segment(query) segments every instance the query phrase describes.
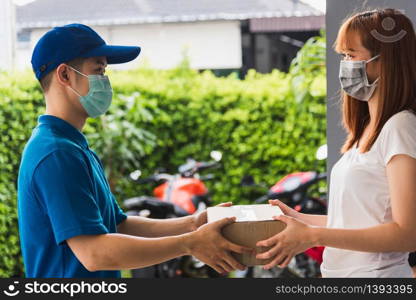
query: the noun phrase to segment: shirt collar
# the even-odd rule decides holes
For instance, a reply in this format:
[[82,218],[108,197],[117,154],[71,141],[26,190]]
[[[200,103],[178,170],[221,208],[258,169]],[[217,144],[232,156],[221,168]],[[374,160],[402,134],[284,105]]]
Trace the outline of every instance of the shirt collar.
[[64,135],[64,136],[78,144],[84,148],[88,148],[88,143],[86,138],[84,134],[83,134],[76,128],[72,125],[66,121],[62,119],[55,116],[49,115],[41,115],[38,119],[38,124],[41,125],[45,124],[52,128],[57,130]]

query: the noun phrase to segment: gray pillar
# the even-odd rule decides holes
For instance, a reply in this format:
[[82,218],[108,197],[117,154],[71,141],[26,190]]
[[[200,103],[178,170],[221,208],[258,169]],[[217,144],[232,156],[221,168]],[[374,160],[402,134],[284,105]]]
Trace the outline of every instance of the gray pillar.
[[[334,51],[332,47],[335,40],[339,28],[345,18],[355,12],[369,9],[380,8],[394,8],[402,11],[410,18],[416,27],[416,1],[412,0],[370,0],[366,1],[360,0],[351,0],[347,1],[337,0],[326,0],[326,9],[327,51],[326,55],[327,77],[327,138],[328,150],[327,169],[329,175],[333,165],[340,159],[340,149],[344,142],[346,134],[342,127],[341,118],[341,105],[339,92],[340,88],[338,77],[340,57]],[[328,176],[328,184],[330,178]]]

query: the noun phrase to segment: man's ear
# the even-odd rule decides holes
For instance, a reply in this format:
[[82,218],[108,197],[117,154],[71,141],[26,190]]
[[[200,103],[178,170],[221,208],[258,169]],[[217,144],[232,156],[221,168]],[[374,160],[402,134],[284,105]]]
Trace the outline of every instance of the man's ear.
[[70,84],[70,80],[69,69],[67,65],[65,64],[60,64],[56,69],[55,71],[56,79],[58,83],[65,86],[69,86]]

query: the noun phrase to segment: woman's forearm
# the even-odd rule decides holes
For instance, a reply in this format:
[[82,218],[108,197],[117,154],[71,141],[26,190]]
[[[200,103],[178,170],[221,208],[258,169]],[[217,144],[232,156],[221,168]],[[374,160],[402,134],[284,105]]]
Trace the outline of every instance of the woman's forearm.
[[326,227],[327,221],[327,215],[316,215],[300,213],[295,217],[298,219],[309,225],[313,226]]
[[349,250],[367,252],[410,252],[416,250],[416,235],[414,231],[405,230],[396,223],[388,223],[364,229],[341,229],[317,227],[311,228],[312,239],[314,240],[316,245],[326,246],[331,247]]

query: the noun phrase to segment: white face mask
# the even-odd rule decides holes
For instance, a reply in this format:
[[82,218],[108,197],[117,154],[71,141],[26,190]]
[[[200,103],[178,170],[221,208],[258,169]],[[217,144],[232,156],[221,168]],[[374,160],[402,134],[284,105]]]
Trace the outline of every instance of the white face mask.
[[340,60],[340,67],[339,78],[342,89],[350,96],[359,100],[366,101],[370,99],[374,92],[377,86],[378,78],[371,84],[369,84],[367,75],[366,70],[366,64],[374,60],[381,55],[377,55],[367,61],[363,60],[359,61],[345,60]]

